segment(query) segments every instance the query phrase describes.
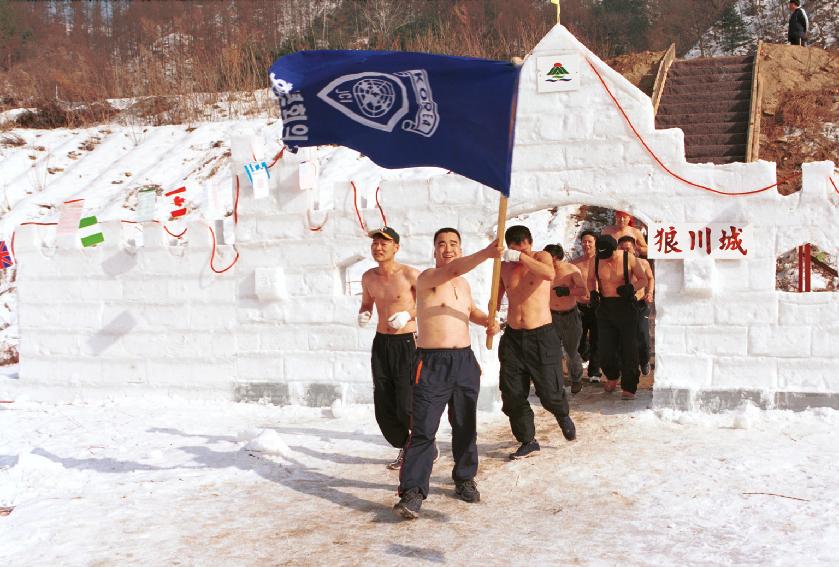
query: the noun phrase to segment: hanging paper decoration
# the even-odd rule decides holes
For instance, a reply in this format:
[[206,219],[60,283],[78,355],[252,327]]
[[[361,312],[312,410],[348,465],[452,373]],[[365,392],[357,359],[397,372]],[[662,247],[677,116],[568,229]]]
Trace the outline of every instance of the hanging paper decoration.
[[317,189],[318,173],[317,163],[312,161],[307,161],[299,164],[298,169],[299,190],[304,190]]
[[0,240],[0,262],[2,265],[2,269],[10,268],[14,263],[12,259],[6,244],[4,240]]
[[154,220],[156,199],[156,190],[153,188],[140,190],[138,194],[138,204],[136,214],[136,222],[146,222]]
[[65,202],[61,205],[57,227],[57,234],[74,236],[78,228],[83,209],[84,199],[78,199]]
[[98,222],[96,216],[89,216],[81,219],[78,226],[83,247],[90,247],[104,242],[104,235],[99,231]]
[[186,192],[186,186],[182,186],[165,194],[166,197],[172,197],[172,204],[175,208],[171,211],[170,216],[172,218],[177,218],[185,215],[187,211],[186,207],[184,207],[185,203],[185,198],[181,194]]
[[253,162],[245,164],[244,169],[253,188],[255,198],[266,198],[269,194],[269,186],[270,172],[267,164],[264,160],[260,162]]

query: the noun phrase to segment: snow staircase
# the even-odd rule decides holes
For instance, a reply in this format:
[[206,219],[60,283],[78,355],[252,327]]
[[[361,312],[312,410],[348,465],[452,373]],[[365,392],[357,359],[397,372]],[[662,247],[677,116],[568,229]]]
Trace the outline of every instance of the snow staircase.
[[656,118],[656,128],[681,128],[684,132],[686,158],[688,162],[721,164],[746,161],[754,56],[732,56],[730,57],[704,58],[675,61],[669,69]]

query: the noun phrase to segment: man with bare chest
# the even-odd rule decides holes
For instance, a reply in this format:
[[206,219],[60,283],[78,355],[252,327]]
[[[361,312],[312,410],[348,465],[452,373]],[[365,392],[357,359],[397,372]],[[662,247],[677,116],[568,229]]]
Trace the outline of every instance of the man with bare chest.
[[555,416],[566,439],[573,440],[576,435],[575,425],[569,415],[568,402],[563,382],[561,362],[561,342],[553,326],[550,308],[550,296],[555,273],[551,254],[532,250],[532,235],[527,227],[517,224],[506,231],[505,240],[508,247],[503,256],[499,302],[506,292],[508,299],[507,325],[499,344],[500,375],[499,379],[502,401],[502,411],[508,416],[513,434],[521,446],[509,457],[516,459],[532,456],[541,449],[535,437],[534,413],[528,401],[531,379],[543,407]]
[[377,331],[373,341],[371,361],[374,390],[374,403],[376,419],[385,438],[392,446],[400,449],[399,455],[387,468],[396,469],[401,466],[404,446],[409,436],[411,396],[411,373],[416,350],[414,334],[416,330],[416,285],[418,269],[395,262],[395,256],[399,248],[400,237],[392,227],[384,227],[369,234],[372,239],[371,253],[378,266],[365,272],[362,277],[362,302],[358,317],[359,326],[366,326],[370,321],[374,304],[378,316]]
[[[591,383],[599,383],[601,374],[597,344],[598,338],[597,329],[596,306],[590,305],[590,297],[587,293],[586,297],[577,297],[578,308],[581,314],[582,332],[578,351],[583,361],[588,361],[587,374]],[[583,254],[571,263],[580,270],[583,280],[587,282],[588,268],[595,255],[595,243],[597,236],[593,231],[585,230],[580,237]]]
[[640,230],[631,224],[632,218],[628,213],[621,211],[617,211],[615,215],[615,225],[604,227],[600,234],[605,235],[610,235],[618,242],[622,236],[630,236],[634,238],[636,242],[636,248],[639,256],[647,256],[648,246],[643,234]]
[[454,463],[452,477],[455,483],[455,493],[460,499],[470,503],[480,501],[480,494],[474,480],[478,466],[478,455],[476,443],[476,417],[481,371],[471,347],[469,322],[486,327],[489,335],[498,333],[498,322],[490,320],[487,314],[476,307],[469,284],[462,276],[486,260],[500,257],[502,251],[495,241],[478,253],[462,257],[460,233],[452,228],[442,228],[434,235],[435,267],[424,271],[418,277],[416,286],[417,294],[418,346],[413,379],[412,428],[400,474],[399,501],[393,508],[395,514],[406,519],[417,518],[423,501],[427,497],[435,453],[435,440],[441,417],[447,405],[449,422],[452,428],[452,448]]
[[637,337],[638,317],[635,301],[635,294],[647,286],[647,276],[641,264],[634,255],[626,251],[616,254],[617,243],[613,237],[607,235],[598,237],[596,244],[596,255],[589,270],[587,283],[594,303],[600,302],[597,310],[599,337],[598,347],[603,363],[603,370],[607,379],[604,389],[608,393],[615,390],[620,376],[623,400],[634,400],[639,378]]
[[553,292],[550,297],[550,307],[553,324],[562,344],[562,348],[567,358],[568,371],[572,382],[571,389],[572,394],[580,393],[582,386],[582,363],[578,348],[582,332],[581,317],[577,305],[577,298],[583,298],[588,299],[588,292],[579,268],[564,260],[564,250],[560,244],[552,244],[545,247],[545,251],[552,255],[555,275],[552,285]]
[[[645,377],[650,371],[650,331],[649,327],[650,305],[653,301],[655,280],[649,261],[641,258],[635,258],[641,265],[647,277],[647,285],[639,290],[635,296],[638,313],[638,346],[640,370]],[[617,241],[620,248],[636,255],[635,240],[630,236],[624,236]]]

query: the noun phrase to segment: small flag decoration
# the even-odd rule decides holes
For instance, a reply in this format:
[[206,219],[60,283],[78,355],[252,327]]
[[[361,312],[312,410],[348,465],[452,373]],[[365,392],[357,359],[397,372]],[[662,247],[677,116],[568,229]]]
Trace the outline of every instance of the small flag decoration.
[[154,220],[156,197],[156,190],[152,188],[139,191],[138,196],[138,204],[136,214],[136,222],[146,222]]
[[82,218],[79,223],[79,230],[83,247],[90,247],[104,242],[104,235],[99,231],[97,217],[95,215]]
[[83,209],[84,201],[82,198],[65,202],[61,205],[57,227],[57,234],[74,236],[76,232]]
[[165,193],[165,197],[172,197],[172,204],[175,208],[171,211],[170,216],[172,218],[177,218],[185,215],[187,211],[186,207],[184,207],[185,203],[185,198],[182,194],[186,192],[186,186],[182,186],[174,190]]
[[270,172],[266,162],[263,161],[259,162],[253,162],[245,164],[244,169],[253,188],[255,198],[264,198],[268,196],[269,192],[269,186],[268,182],[270,178]]
[[0,240],[0,262],[2,265],[2,269],[10,268],[14,263],[12,259],[5,241]]

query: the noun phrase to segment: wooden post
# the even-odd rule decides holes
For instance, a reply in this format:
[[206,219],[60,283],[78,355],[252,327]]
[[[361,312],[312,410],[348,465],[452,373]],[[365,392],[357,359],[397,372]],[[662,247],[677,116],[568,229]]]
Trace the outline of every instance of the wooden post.
[[556,23],[560,25],[560,0],[556,0]]
[[[498,306],[498,297],[500,285],[500,278],[501,260],[498,258],[494,260],[493,267],[491,294],[488,312],[488,321],[493,321],[497,312]],[[499,248],[503,247],[503,240],[505,229],[508,199],[502,194],[500,197],[497,224],[497,244]],[[492,335],[487,335],[486,346],[488,349],[492,349],[493,339]]]

